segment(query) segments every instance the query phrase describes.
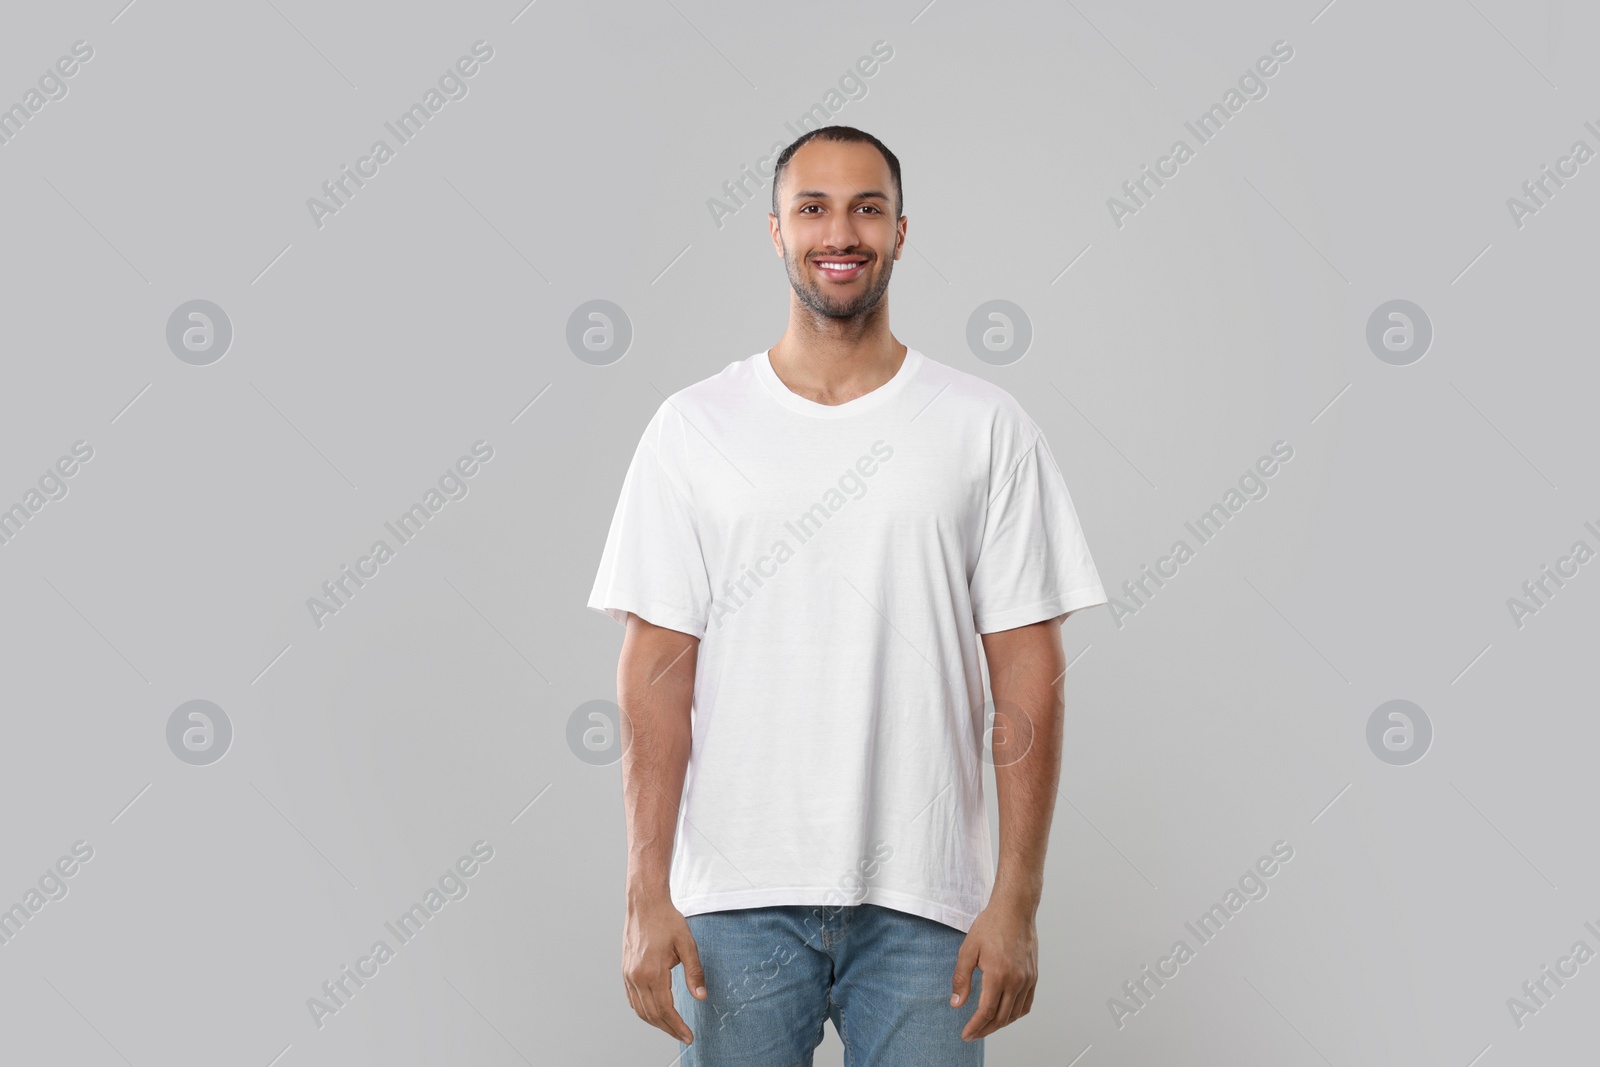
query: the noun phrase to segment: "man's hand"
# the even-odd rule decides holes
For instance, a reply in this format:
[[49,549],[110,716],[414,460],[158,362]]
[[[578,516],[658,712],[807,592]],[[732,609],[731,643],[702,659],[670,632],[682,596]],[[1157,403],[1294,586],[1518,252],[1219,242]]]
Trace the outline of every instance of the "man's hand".
[[951,1007],[960,1007],[969,997],[974,965],[982,972],[980,1003],[961,1035],[964,1042],[983,1038],[1029,1013],[1037,980],[1037,940],[1034,908],[1021,903],[995,898],[976,918],[959,950],[953,979]]
[[705,978],[692,933],[682,913],[671,902],[669,873],[676,821],[692,743],[691,712],[699,642],[694,636],[656,625],[630,612],[618,667],[617,691],[621,712],[622,772],[628,851],[622,973],[629,1001],[639,1017],[688,1044],[694,1035],[675,1009],[672,995],[671,970],[681,962],[692,994],[706,1000]]
[[688,1044],[693,1043],[693,1033],[676,1010],[672,997],[671,974],[672,968],[682,961],[690,994],[701,1000],[706,999],[705,979],[694,938],[685,918],[667,897],[652,897],[640,902],[629,901],[625,925],[622,964],[622,973],[629,1001],[640,1018]]
[[959,950],[953,984],[952,1007],[960,1007],[968,999],[974,965],[983,974],[980,1002],[961,1035],[964,1040],[979,1040],[1030,1012],[1038,971],[1035,915],[1042,895],[1044,862],[1060,766],[1063,701],[1060,683],[1067,670],[1060,642],[1060,616],[1036,623],[981,635],[998,719],[1001,708],[1010,708],[1005,732],[996,731],[993,760],[999,813],[1000,845],[994,887],[987,907],[976,918]]

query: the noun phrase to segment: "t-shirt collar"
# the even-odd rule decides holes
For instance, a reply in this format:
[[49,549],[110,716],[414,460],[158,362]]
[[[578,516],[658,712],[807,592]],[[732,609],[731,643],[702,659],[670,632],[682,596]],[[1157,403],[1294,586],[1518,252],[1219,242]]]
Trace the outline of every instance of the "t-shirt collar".
[[870,392],[839,405],[822,404],[796,394],[784,385],[771,366],[768,350],[762,350],[752,357],[757,378],[772,398],[783,406],[800,414],[818,418],[838,418],[851,416],[876,408],[896,395],[917,373],[923,361],[921,352],[909,346],[900,367],[891,379]]

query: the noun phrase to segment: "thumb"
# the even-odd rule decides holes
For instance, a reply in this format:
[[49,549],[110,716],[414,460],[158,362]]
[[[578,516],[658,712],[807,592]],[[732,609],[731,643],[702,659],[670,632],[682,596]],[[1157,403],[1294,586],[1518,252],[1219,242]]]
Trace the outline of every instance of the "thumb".
[[704,971],[698,954],[698,950],[692,934],[686,929],[676,947],[683,964],[686,983],[692,995],[699,999],[704,999],[707,995]]
[[952,984],[952,995],[950,1003],[952,1007],[959,1007],[965,1002],[970,992],[972,972],[977,962],[977,950],[975,945],[970,939],[963,942],[958,953]]

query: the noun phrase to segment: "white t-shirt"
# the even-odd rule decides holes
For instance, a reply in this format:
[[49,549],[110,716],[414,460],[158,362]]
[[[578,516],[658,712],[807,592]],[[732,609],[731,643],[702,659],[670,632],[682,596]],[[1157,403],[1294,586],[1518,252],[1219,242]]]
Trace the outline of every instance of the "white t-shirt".
[[685,915],[758,906],[878,904],[968,930],[993,890],[994,860],[983,794],[984,700],[980,634],[1009,629],[1108,602],[1060,470],[1038,427],[1006,390],[909,349],[895,377],[861,397],[833,407],[805,399],[782,385],[763,350],[671,395],[648,422],[625,477],[587,605],[625,623],[627,612],[701,639],[694,687],[692,745],[669,876],[672,902]]

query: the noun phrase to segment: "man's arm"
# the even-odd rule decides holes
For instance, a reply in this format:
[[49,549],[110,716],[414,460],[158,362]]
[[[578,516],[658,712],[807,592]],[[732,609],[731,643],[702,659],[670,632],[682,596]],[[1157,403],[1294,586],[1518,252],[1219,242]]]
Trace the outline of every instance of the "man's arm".
[[1060,636],[1061,617],[1028,626],[982,635],[996,713],[993,756],[996,785],[1000,844],[993,898],[1010,899],[1036,912],[1042,893],[1044,864],[1060,771],[1062,751],[1063,678],[1066,667]]
[[982,636],[994,704],[993,751],[1000,838],[996,880],[988,906],[976,919],[960,951],[953,983],[952,1007],[966,1002],[974,965],[983,973],[980,1004],[963,1032],[963,1040],[982,1038],[1029,1013],[1037,978],[1036,913],[1043,891],[1043,870],[1060,771],[1062,740],[1064,659],[1058,618]]
[[629,1002],[641,1018],[689,1044],[694,1036],[672,1003],[671,970],[682,961],[690,990],[704,1000],[704,976],[691,930],[670,899],[669,874],[677,818],[691,747],[691,711],[699,640],[691,635],[655,625],[630,612],[618,667],[617,686],[620,710],[624,806],[628,844],[625,923],[622,968]]

